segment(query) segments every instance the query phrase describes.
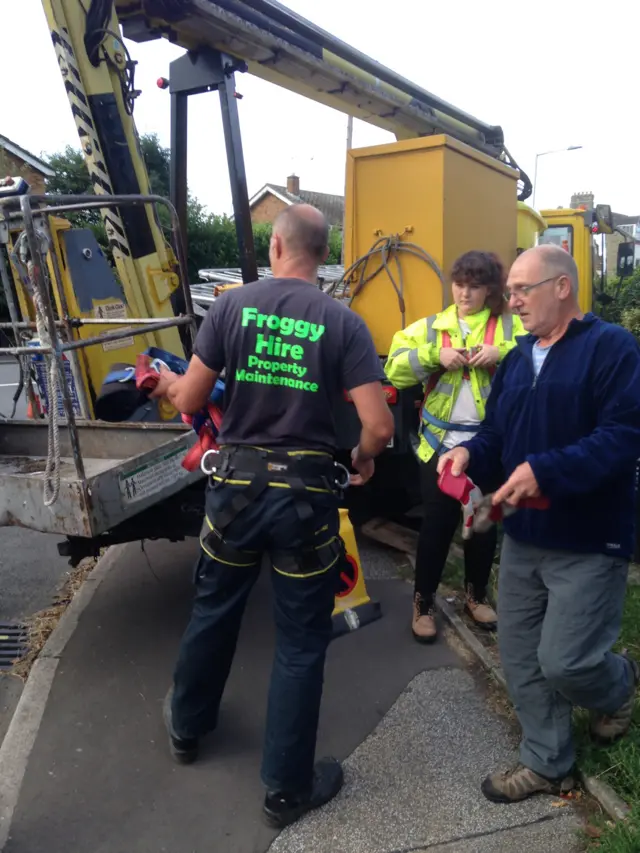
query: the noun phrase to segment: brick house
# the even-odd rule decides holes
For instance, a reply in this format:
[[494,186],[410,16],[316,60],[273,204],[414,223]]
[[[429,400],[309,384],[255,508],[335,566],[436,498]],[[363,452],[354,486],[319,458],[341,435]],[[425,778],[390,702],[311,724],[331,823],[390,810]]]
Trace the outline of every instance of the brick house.
[[[616,277],[617,270],[616,269],[618,246],[623,242],[628,242],[618,231],[610,235],[606,235],[605,239],[607,263],[607,273],[608,277]],[[613,216],[614,225],[629,236],[627,238],[636,239],[640,239],[640,216],[631,216],[614,213]],[[640,246],[636,244],[635,249],[634,268],[640,267]]]
[[24,149],[4,136],[0,134],[0,177],[4,178],[8,176],[15,177],[21,176],[27,181],[33,194],[40,194],[45,193],[46,189],[45,183],[46,179],[54,176],[54,171],[42,160]]
[[[627,240],[617,231],[612,234],[605,235],[606,270],[608,278],[616,278],[616,267],[618,246]],[[630,239],[640,239],[640,216],[630,216],[613,212],[613,225],[627,234]],[[574,193],[571,199],[571,209],[593,209],[595,205],[594,194],[590,192]],[[596,249],[597,253],[596,266],[596,272],[600,275],[602,270],[601,237],[596,237]],[[636,244],[634,265],[637,269],[640,265],[640,246]]]
[[277,215],[286,207],[296,203],[307,203],[319,209],[325,216],[330,226],[342,229],[344,210],[344,200],[343,196],[305,190],[300,188],[300,178],[294,175],[287,177],[286,186],[271,184],[265,184],[250,200],[251,220],[255,223],[272,223]]

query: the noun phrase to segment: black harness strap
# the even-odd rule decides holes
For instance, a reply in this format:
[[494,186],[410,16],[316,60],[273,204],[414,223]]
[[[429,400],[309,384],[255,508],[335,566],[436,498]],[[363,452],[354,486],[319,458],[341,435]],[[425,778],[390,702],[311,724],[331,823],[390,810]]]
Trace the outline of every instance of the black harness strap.
[[[289,484],[296,498],[295,503],[297,514],[304,528],[308,528],[314,519],[314,512],[308,499],[308,491],[302,479],[296,476],[288,478]],[[304,539],[309,539],[314,532],[312,527],[309,535],[305,535]]]
[[266,471],[259,474],[255,474],[251,479],[250,483],[245,488],[233,495],[232,499],[229,503],[217,516],[215,522],[216,529],[222,533],[236,517],[237,515],[249,506],[269,485],[269,477]]
[[221,449],[219,462],[216,466],[217,475],[221,478],[216,487],[220,487],[231,477],[249,481],[245,487],[236,491],[227,505],[212,518],[210,525],[205,522],[201,537],[201,544],[209,554],[234,565],[251,565],[251,552],[242,552],[224,540],[225,529],[273,483],[289,487],[294,495],[296,511],[302,528],[301,533],[302,547],[280,552],[272,557],[274,568],[284,574],[305,575],[328,569],[337,555],[340,547],[333,542],[317,548],[314,527],[315,514],[309,498],[309,488],[318,488],[332,492],[338,489],[336,469],[332,457],[304,456],[295,457],[276,451],[267,451],[241,447]]
[[281,574],[300,576],[310,575],[326,571],[331,568],[343,550],[341,538],[337,537],[324,546],[272,552],[270,558],[274,569]]
[[223,539],[220,533],[214,526],[213,530],[205,518],[200,538],[200,542],[201,546],[209,556],[213,558],[234,566],[246,568],[254,567],[259,562],[260,556],[257,552],[241,550],[230,544]]

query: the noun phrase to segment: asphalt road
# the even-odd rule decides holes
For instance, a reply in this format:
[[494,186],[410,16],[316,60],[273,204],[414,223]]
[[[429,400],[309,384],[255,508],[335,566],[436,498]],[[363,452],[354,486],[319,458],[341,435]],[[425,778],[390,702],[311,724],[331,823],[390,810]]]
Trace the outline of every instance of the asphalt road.
[[57,543],[62,541],[61,537],[43,534],[17,527],[1,527],[0,532],[0,623],[19,620],[49,606],[58,588],[65,580],[70,569],[67,558],[59,557],[57,550]]
[[[24,618],[49,605],[58,587],[65,579],[69,568],[67,559],[58,556],[57,545],[61,538],[19,528],[0,527],[0,622],[14,621]],[[3,358],[0,362],[0,413],[8,417],[12,411],[14,394],[18,387],[19,373],[17,363],[12,359]],[[26,400],[23,392],[17,404],[15,418],[22,419],[26,418]]]

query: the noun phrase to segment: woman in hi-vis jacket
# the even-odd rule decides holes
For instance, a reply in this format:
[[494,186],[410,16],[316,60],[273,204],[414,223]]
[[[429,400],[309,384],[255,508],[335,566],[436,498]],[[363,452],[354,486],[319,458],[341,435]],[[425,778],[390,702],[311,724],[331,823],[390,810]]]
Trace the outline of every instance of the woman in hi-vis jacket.
[[[516,336],[525,334],[520,318],[509,312],[505,296],[505,272],[500,260],[492,253],[471,250],[456,260],[451,273],[453,304],[437,314],[418,321],[394,335],[385,369],[390,382],[399,390],[422,383],[425,388],[420,420],[418,454],[424,515],[418,543],[412,628],[416,640],[427,643],[435,641],[434,597],[440,582],[450,546],[461,516],[461,505],[438,488],[437,462],[439,454],[470,438],[483,420],[495,367],[516,344]],[[497,616],[486,596],[496,545],[497,532],[495,526],[489,532],[475,535],[464,541],[465,585],[465,609],[478,625],[490,629],[496,628]],[[497,487],[498,482],[477,482],[478,487],[485,493]]]

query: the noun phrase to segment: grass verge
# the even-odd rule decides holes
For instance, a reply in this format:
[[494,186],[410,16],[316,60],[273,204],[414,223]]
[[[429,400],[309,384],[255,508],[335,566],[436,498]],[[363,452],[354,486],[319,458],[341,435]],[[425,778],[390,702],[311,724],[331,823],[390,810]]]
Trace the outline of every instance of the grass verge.
[[[633,808],[628,820],[613,826],[606,824],[600,827],[603,835],[593,841],[593,848],[606,853],[639,853],[640,849],[640,702],[637,698],[634,716],[634,722],[628,735],[616,744],[605,749],[599,748],[590,740],[588,732],[588,714],[580,709],[575,712],[575,724],[579,764],[585,772],[606,782]],[[619,651],[625,647],[635,659],[640,659],[640,586],[630,585],[627,590],[621,635],[615,649]]]
[[[599,748],[591,741],[588,731],[588,713],[579,709],[574,712],[576,744],[579,766],[586,774],[597,777],[611,786],[633,809],[627,820],[615,824],[604,816],[596,816],[592,818],[585,833],[589,850],[597,850],[601,853],[640,853],[640,694],[636,702],[633,725],[628,735],[616,744],[607,748]],[[620,638],[614,649],[618,651],[626,648],[631,656],[640,661],[640,571],[633,565],[629,576],[634,579],[628,586]],[[464,575],[464,564],[461,552],[462,541],[457,533],[443,576],[443,585],[459,594],[463,591]],[[496,637],[485,632],[473,631],[488,649],[497,656]],[[494,565],[491,585],[494,601],[497,592],[498,566]]]

